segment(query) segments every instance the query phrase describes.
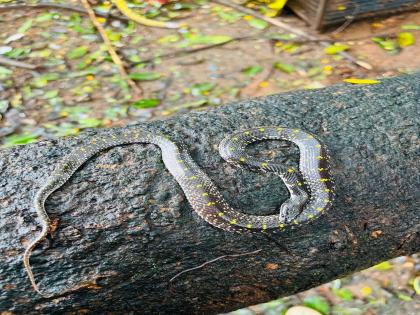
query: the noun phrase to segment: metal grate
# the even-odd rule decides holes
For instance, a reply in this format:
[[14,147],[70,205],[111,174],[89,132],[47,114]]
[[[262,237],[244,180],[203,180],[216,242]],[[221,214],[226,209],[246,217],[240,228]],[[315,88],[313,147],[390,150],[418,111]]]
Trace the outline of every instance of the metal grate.
[[318,31],[328,26],[344,23],[349,19],[353,20],[384,15],[388,15],[400,12],[420,9],[420,0],[289,0],[288,5],[294,12],[305,20]]

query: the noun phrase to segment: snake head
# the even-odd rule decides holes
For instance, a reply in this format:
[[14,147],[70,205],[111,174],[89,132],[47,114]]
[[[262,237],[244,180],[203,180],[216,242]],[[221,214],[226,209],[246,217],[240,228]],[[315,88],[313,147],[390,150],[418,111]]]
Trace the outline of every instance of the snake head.
[[280,222],[283,222],[288,223],[292,221],[301,213],[302,209],[303,208],[296,204],[290,199],[286,201],[280,206],[279,216],[280,220]]

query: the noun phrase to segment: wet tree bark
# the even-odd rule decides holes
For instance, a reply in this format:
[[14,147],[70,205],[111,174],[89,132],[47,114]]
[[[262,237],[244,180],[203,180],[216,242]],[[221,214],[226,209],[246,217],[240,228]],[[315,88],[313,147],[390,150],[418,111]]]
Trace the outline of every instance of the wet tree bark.
[[[21,256],[30,239],[40,231],[31,202],[35,193],[59,160],[74,147],[87,141],[94,134],[108,134],[110,130],[100,130],[83,133],[79,137],[47,141],[0,151],[0,311],[9,311],[14,314],[71,313],[207,314],[215,314],[266,301],[306,289],[390,258],[419,251],[419,149],[418,130],[419,124],[420,74],[385,80],[376,85],[340,85],[320,90],[300,91],[244,101],[204,112],[192,113],[167,120],[145,123],[140,126],[183,142],[188,146],[193,158],[214,181],[230,204],[241,211],[257,214],[270,214],[287,196],[287,191],[279,179],[234,169],[226,164],[218,154],[217,145],[226,134],[241,129],[263,125],[279,125],[296,127],[318,134],[330,149],[338,195],[332,210],[308,226],[266,237],[262,235],[247,236],[234,234],[214,228],[202,220],[192,211],[179,187],[162,164],[159,150],[152,145],[133,145],[113,148],[91,159],[60,189],[47,200],[46,208],[58,226],[50,239],[37,248],[31,260],[38,281],[43,290],[58,293],[53,299],[43,299],[32,290],[22,265]],[[261,143],[250,149],[256,154],[264,154],[290,165],[296,165],[298,157],[297,149],[280,142]],[[230,255],[193,270],[187,270],[224,255]]]

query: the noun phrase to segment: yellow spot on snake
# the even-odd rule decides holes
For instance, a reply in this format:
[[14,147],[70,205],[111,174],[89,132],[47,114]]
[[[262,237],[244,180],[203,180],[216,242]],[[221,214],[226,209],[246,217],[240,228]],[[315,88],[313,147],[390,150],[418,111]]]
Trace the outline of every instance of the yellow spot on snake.
[[198,188],[202,188],[204,186],[201,184],[199,184],[195,187]]
[[295,133],[297,133],[301,130],[297,129],[294,129],[293,132]]
[[317,148],[321,148],[321,146],[322,145],[318,144],[314,146]]
[[289,169],[288,170],[289,173],[293,173],[295,170],[291,168]]
[[330,180],[331,179],[325,178],[321,178],[320,181],[322,182],[326,182]]
[[298,186],[302,186],[303,185],[302,182],[298,182],[297,184]]
[[114,139],[118,138],[114,135],[110,136]]
[[311,214],[306,217],[309,219],[311,219],[315,217],[313,216],[315,215]]
[[264,132],[265,130],[265,128],[259,128],[259,131]]
[[330,199],[324,199],[324,202],[328,203],[329,201],[330,203]]
[[238,159],[242,162],[244,162],[246,159],[244,157],[240,157],[240,159]]
[[229,151],[235,151],[235,148],[231,147],[230,146]]
[[279,228],[282,229],[285,227],[285,224],[281,223],[283,224],[279,224]]
[[318,168],[319,171],[324,171],[326,169],[324,168]]
[[240,139],[238,137],[234,137],[233,139],[232,137],[232,140],[237,141]]
[[194,176],[189,177],[190,180],[196,179],[198,177]]
[[324,157],[320,156],[315,157],[320,160],[323,159],[323,158]]
[[278,133],[279,132],[283,131],[283,128],[277,128]]
[[223,212],[219,212],[218,215],[219,216],[224,216],[224,213]]
[[177,161],[177,162],[182,163],[184,163],[184,161],[180,159],[178,160]]
[[245,226],[249,229],[252,228],[252,224],[248,224]]
[[264,167],[268,166],[268,163],[264,162],[260,164],[262,165],[260,166]]
[[330,192],[331,190],[327,188],[326,190],[325,188],[325,192]]
[[307,139],[313,139],[315,137],[311,135],[309,135],[308,134]]
[[249,135],[250,133],[251,132],[248,131],[244,132],[244,135]]
[[232,220],[228,223],[233,224],[237,224],[237,220],[235,219]]
[[201,195],[203,196],[208,196],[210,195],[206,192]]
[[318,211],[322,211],[324,209],[321,207],[317,207],[316,210]]
[[293,220],[293,224],[298,225],[300,223],[296,220]]
[[208,201],[207,206],[213,206],[217,203],[213,202],[209,202]]
[[263,230],[266,230],[267,229],[267,225],[265,224],[263,224],[262,227]]
[[86,149],[82,147],[81,149],[80,147],[80,151],[85,152],[86,150]]

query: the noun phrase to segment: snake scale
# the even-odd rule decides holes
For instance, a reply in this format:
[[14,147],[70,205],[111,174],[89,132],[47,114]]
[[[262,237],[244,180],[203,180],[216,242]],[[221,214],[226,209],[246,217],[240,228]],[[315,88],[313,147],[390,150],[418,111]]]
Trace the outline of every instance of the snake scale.
[[[200,217],[215,227],[231,232],[250,233],[276,231],[283,230],[287,226],[294,226],[309,222],[317,217],[330,208],[334,195],[334,187],[330,172],[329,159],[325,146],[311,134],[298,129],[294,129],[272,126],[264,126],[241,131],[232,134],[223,139],[219,145],[219,154],[228,162],[255,172],[276,174],[282,179],[290,193],[290,197],[280,206],[279,214],[263,216],[245,214],[235,210],[225,201],[218,189],[208,176],[203,172],[193,160],[184,145],[177,144],[164,135],[156,135],[148,131],[135,128],[121,133],[115,132],[106,136],[90,138],[90,143],[78,147],[62,160],[42,187],[38,190],[34,199],[34,205],[42,225],[42,231],[30,244],[26,249],[23,258],[24,264],[31,283],[34,289],[43,296],[48,296],[40,291],[36,283],[29,260],[32,251],[47,235],[50,231],[50,219],[44,207],[46,199],[72,176],[80,166],[96,154],[106,149],[120,145],[140,143],[157,145],[161,149],[163,162],[171,174],[179,184],[193,209]],[[265,140],[286,140],[294,143],[298,146],[300,153],[299,170],[250,156],[246,151],[248,144]]]

